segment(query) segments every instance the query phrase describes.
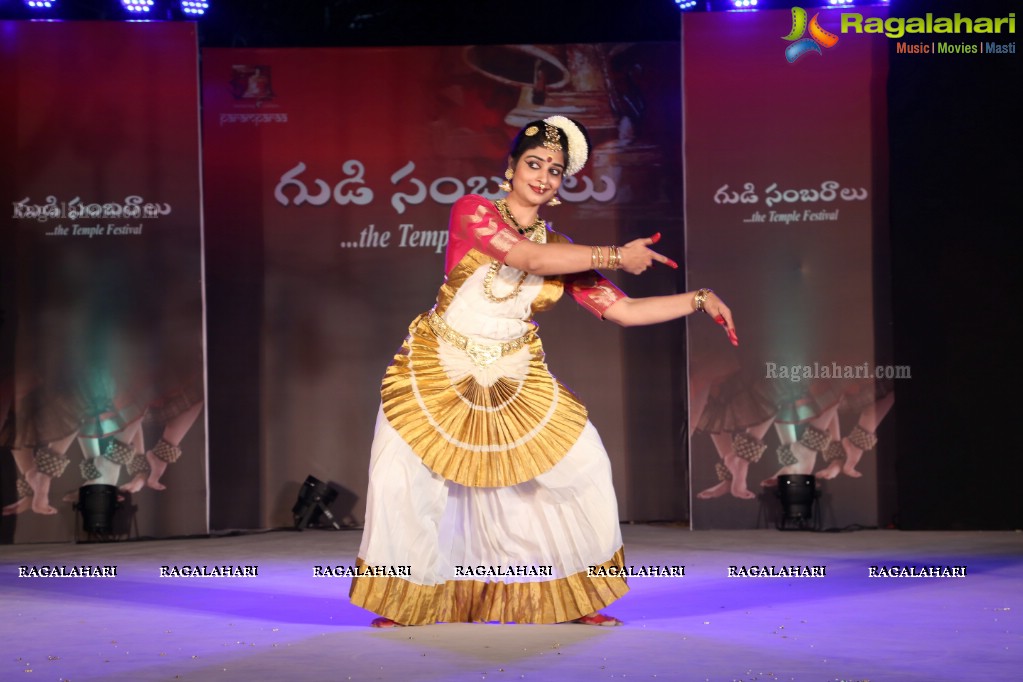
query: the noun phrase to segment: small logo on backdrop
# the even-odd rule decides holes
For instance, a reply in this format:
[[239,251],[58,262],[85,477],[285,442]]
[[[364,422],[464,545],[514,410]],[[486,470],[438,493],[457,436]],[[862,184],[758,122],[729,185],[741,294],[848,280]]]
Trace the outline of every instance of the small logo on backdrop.
[[274,97],[271,81],[271,71],[269,66],[263,65],[233,65],[232,70],[232,75],[229,83],[232,94],[237,99],[261,102],[269,100]]
[[[821,27],[818,20],[819,13],[814,14],[808,23],[806,10],[800,7],[792,7],[792,25],[790,33],[782,39],[792,42],[785,50],[785,55],[788,62],[792,63],[808,52],[822,53],[821,47],[830,48],[837,44],[839,37]],[[808,30],[809,36],[803,37]]]
[[288,122],[288,114],[282,110],[282,106],[274,101],[277,97],[271,82],[271,67],[267,65],[233,65],[228,85],[234,99],[232,111],[219,114],[219,125],[242,123],[256,125]]

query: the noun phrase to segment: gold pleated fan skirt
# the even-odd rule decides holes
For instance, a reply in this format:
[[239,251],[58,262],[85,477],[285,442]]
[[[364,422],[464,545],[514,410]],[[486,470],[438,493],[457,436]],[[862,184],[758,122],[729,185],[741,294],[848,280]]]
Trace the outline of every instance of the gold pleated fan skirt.
[[[449,480],[466,486],[493,487],[519,484],[553,468],[574,445],[587,421],[587,411],[577,398],[548,371],[539,337],[535,337],[518,353],[528,353],[528,367],[522,377],[503,376],[484,385],[470,372],[454,380],[441,363],[438,338],[423,314],[410,325],[410,333],[384,377],[381,390],[383,410],[390,423],[427,467]],[[461,353],[451,346],[447,351]]]

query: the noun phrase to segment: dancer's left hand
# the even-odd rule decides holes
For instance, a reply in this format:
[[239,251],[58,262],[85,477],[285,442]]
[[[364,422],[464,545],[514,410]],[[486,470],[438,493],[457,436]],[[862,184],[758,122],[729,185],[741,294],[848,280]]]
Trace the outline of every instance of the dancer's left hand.
[[712,291],[708,294],[703,304],[703,308],[718,324],[723,326],[729,339],[733,346],[738,346],[738,340],[731,312],[728,307],[717,294]]

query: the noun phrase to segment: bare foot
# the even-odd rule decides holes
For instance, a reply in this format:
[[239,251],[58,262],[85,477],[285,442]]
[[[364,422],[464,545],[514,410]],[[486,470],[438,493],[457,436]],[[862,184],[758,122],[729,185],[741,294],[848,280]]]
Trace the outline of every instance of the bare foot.
[[146,483],[150,488],[157,490],[165,490],[167,487],[160,483],[160,479],[167,467],[167,462],[156,457],[151,451],[147,451],[145,457],[150,466],[150,473]]
[[842,473],[853,478],[858,478],[863,475],[854,468],[862,457],[864,451],[851,444],[847,438],[843,438],[841,442],[846,454],[846,458],[842,468]]
[[144,474],[138,474],[129,481],[118,488],[121,492],[136,493],[140,491],[146,484],[146,478]]
[[749,462],[741,457],[735,456],[725,457],[725,463],[732,475],[730,491],[733,496],[740,499],[754,499],[756,495],[749,491],[746,480],[748,472]]
[[403,625],[385,617],[379,617],[371,620],[371,627],[378,628],[389,628],[404,627]]
[[34,469],[25,472],[25,478],[33,490],[33,496],[31,502],[31,508],[33,512],[43,515],[53,515],[57,513],[57,510],[49,504],[49,491],[52,478]]
[[573,622],[588,625],[611,627],[619,626],[623,625],[623,622],[615,617],[604,614],[598,612],[590,615],[584,616],[573,621]]
[[730,488],[730,481],[724,480],[713,486],[705,489],[697,494],[698,499],[711,499],[719,497],[729,492]]
[[838,474],[842,472],[842,461],[836,460],[828,464],[828,466],[815,473],[816,478],[824,480],[830,480],[835,478]]
[[31,508],[32,497],[23,497],[17,501],[3,507],[2,514],[4,516],[19,514]]
[[745,483],[737,487],[735,483],[735,479],[733,479],[733,483],[731,487],[731,492],[733,496],[739,499],[753,499],[757,496],[749,490]]
[[57,512],[56,508],[50,506],[49,502],[39,502],[38,500],[42,499],[37,495],[32,498],[32,510],[44,516],[51,516]]

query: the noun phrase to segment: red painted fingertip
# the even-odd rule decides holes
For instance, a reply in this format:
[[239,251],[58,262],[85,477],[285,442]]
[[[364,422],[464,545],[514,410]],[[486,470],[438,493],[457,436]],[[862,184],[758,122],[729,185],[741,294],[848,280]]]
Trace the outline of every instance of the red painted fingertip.
[[724,325],[726,324],[725,320],[722,315],[717,315],[714,319],[714,321],[720,325]]
[[678,265],[675,261],[671,259],[666,259],[665,264],[674,269],[678,269]]
[[738,346],[738,341],[737,336],[733,330],[728,330],[728,335],[731,342],[733,346]]
[[660,234],[659,232],[654,234],[651,238],[652,239],[652,243],[658,243],[661,238],[661,232]]

